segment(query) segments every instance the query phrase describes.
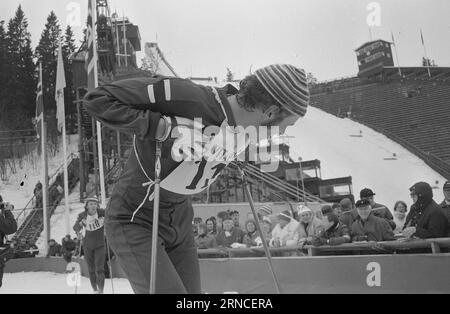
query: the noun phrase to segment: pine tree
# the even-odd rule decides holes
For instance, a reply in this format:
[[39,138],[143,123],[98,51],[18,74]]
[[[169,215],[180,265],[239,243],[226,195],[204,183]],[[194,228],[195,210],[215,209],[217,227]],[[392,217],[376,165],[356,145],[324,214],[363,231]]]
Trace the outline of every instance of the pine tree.
[[[0,125],[4,125],[1,118],[6,116],[6,107],[5,109],[6,104],[4,100],[7,91],[6,84],[8,80],[7,72],[9,74],[9,66],[6,41],[6,34],[4,26],[4,21],[0,21]],[[0,129],[1,131],[1,126]]]
[[[74,106],[72,105],[75,98],[75,91],[73,87],[73,80],[72,63],[70,59],[71,55],[77,50],[75,43],[74,35],[71,27],[67,26],[65,33],[64,40],[62,47],[65,73],[66,80],[65,99],[65,107],[66,116],[73,116],[76,110],[73,110]],[[74,128],[74,125],[69,125],[68,128]]]
[[28,128],[32,126],[32,119],[35,113],[35,100],[36,80],[35,65],[33,61],[33,52],[31,46],[31,36],[28,30],[28,22],[20,4],[14,16],[8,23],[8,30],[6,33],[6,43],[7,57],[9,66],[8,77],[6,94],[4,98],[8,119],[8,124],[10,128]]
[[43,74],[43,83],[44,97],[45,111],[46,115],[50,115],[56,114],[55,87],[56,81],[57,57],[60,39],[62,39],[61,34],[61,29],[57,17],[52,10],[47,19],[44,31],[42,33],[41,38],[35,52],[38,62],[42,62]]

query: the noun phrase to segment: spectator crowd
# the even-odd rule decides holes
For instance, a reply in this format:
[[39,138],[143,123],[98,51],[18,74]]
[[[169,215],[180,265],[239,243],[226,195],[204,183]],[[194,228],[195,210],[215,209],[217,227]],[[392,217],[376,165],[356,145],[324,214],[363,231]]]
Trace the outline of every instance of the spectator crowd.
[[[266,205],[258,209],[257,214],[264,238],[270,247],[276,248],[293,246],[302,248],[306,245],[318,246],[327,245],[340,245],[345,243],[394,241],[400,239],[414,239],[445,238],[450,237],[450,180],[443,185],[444,201],[439,204],[434,201],[432,188],[428,183],[422,182],[416,183],[409,189],[412,203],[409,209],[405,201],[400,200],[395,203],[391,212],[387,206],[376,202],[375,193],[370,189],[366,188],[360,191],[360,199],[355,202],[348,198],[342,200],[338,203],[322,206],[321,210],[314,210],[302,204],[294,210],[286,210],[280,213],[274,214],[270,206]],[[240,222],[240,215],[238,211],[226,211],[218,213],[217,217],[209,217],[204,223],[202,218],[195,218],[193,224],[196,243],[199,249],[226,248],[245,248],[262,246],[262,240],[258,231],[256,222],[250,218],[242,226]]]

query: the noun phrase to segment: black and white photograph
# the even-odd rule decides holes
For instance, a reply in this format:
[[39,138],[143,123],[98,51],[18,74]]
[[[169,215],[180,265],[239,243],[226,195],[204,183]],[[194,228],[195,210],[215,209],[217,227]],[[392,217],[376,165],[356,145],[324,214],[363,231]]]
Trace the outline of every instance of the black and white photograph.
[[209,312],[238,310],[263,311],[282,309],[278,296],[305,294],[450,294],[450,1],[441,0],[1,0],[0,5],[0,295],[57,295],[128,294],[171,295],[169,301],[153,299],[172,311]]

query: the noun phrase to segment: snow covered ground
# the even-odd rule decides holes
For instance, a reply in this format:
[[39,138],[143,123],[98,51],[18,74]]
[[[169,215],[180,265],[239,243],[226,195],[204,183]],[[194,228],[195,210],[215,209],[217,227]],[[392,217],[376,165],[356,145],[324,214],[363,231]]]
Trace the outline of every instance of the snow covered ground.
[[[396,201],[403,200],[410,206],[412,202],[409,195],[409,189],[415,182],[424,181],[436,188],[434,192],[436,201],[442,201],[442,186],[446,180],[428,166],[420,159],[398,144],[392,141],[385,136],[367,127],[348,119],[342,119],[322,111],[316,108],[310,107],[306,117],[298,121],[296,125],[287,129],[287,135],[294,137],[288,141],[291,146],[290,154],[295,161],[300,157],[304,160],[320,159],[323,179],[338,177],[352,176],[355,197],[359,197],[359,191],[366,187],[371,188],[376,193],[375,200],[387,206],[392,210]],[[392,157],[395,152],[398,160],[384,160]],[[363,137],[354,137],[361,134]]]
[[[5,274],[4,273],[3,286],[0,290],[0,294],[75,294],[75,287],[68,284],[68,275],[64,274],[60,274],[41,272],[39,273],[27,273]],[[124,279],[113,279],[114,290],[114,294],[132,294],[133,292],[128,280]],[[82,277],[81,280],[81,284],[77,289],[77,294],[92,294],[92,290],[88,278]],[[112,290],[111,281],[107,279],[105,283],[105,294],[112,294]]]

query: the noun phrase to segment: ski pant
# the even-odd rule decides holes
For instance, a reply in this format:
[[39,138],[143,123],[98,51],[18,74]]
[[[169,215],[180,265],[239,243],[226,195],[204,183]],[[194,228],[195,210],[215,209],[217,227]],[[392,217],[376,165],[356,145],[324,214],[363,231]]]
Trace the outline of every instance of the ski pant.
[[[156,294],[201,294],[200,273],[197,250],[195,245],[192,227],[193,211],[190,199],[185,197],[179,202],[168,201],[162,196],[160,206],[159,235],[157,245]],[[141,209],[132,223],[129,218],[124,220],[116,217],[109,217],[107,212],[105,229],[108,241],[121,267],[124,271],[133,289],[136,294],[148,294],[150,289],[150,280],[151,258],[153,201],[145,208]],[[114,196],[109,204],[115,204]],[[120,206],[126,206],[125,201]]]
[[90,283],[94,291],[103,291],[104,287],[105,280],[104,263],[106,252],[105,245],[96,248],[92,248],[84,247],[84,254],[86,262],[88,267]]

